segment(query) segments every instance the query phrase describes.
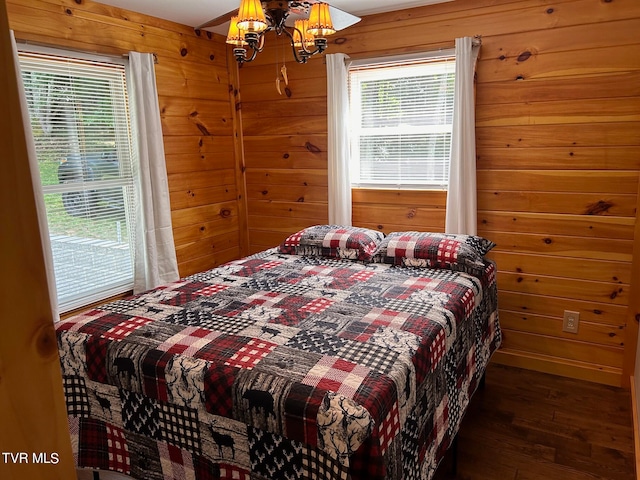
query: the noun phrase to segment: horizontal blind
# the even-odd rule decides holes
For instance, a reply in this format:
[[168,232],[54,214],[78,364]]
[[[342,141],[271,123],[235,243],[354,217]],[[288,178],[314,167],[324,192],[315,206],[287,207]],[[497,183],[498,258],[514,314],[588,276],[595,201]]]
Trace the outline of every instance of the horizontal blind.
[[21,51],[19,57],[43,190],[53,254],[58,301],[62,312],[88,304],[131,289],[133,284],[134,201],[131,136],[125,65],[91,58],[78,58],[46,51]]
[[409,188],[446,188],[448,181],[453,111],[455,62],[453,57],[439,57],[422,60],[413,60],[406,64],[393,62],[351,67],[349,72],[352,152],[352,186]]

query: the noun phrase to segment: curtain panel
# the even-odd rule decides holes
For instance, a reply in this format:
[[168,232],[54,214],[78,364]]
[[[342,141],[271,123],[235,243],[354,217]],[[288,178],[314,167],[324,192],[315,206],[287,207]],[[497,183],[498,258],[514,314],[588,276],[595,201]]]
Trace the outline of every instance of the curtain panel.
[[350,144],[349,137],[349,107],[348,84],[348,72],[346,64],[347,56],[341,53],[326,55],[327,77],[328,145],[328,220],[330,224],[346,225],[350,226],[352,222],[352,210],[351,187],[349,175]]
[[475,134],[475,96],[474,87],[475,69],[480,47],[480,42],[471,37],[456,38],[455,47],[456,67],[453,124],[449,180],[447,196],[445,227],[445,232],[456,234],[477,234],[476,157]]
[[129,52],[131,94],[133,105],[133,127],[138,146],[138,154],[137,171],[133,173],[138,183],[138,200],[136,204],[138,218],[135,244],[134,293],[138,293],[179,279],[178,269],[172,227],[170,202],[157,90],[153,55],[147,53]]

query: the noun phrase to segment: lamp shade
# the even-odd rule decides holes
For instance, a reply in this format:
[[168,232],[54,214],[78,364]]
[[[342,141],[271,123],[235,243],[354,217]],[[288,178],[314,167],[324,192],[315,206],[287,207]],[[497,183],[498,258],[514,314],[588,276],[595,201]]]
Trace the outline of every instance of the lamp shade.
[[326,3],[320,2],[312,5],[310,10],[308,32],[317,37],[323,37],[335,33],[335,31],[330,14],[329,5]]
[[308,28],[309,22],[307,19],[299,19],[295,21],[293,34],[294,42],[294,46],[297,48],[303,48],[303,41],[304,43],[304,47],[313,47],[314,43],[314,36],[308,32]]
[[238,16],[231,17],[226,43],[237,46],[243,46],[247,44],[244,39],[244,32],[238,28]]
[[237,26],[241,30],[248,32],[263,32],[268,26],[260,0],[242,0],[239,9]]

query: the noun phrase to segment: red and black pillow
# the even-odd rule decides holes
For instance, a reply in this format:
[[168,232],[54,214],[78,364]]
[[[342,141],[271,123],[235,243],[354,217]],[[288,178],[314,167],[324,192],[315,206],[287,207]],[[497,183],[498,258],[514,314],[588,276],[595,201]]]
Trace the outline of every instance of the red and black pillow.
[[484,268],[484,256],[496,245],[492,242],[479,236],[425,232],[392,232],[385,237],[375,255],[374,262],[415,267],[458,269],[457,267],[471,267]]
[[369,229],[358,227],[334,225],[316,225],[302,230],[290,236],[282,242],[278,248],[281,253],[314,256],[322,256],[332,258],[341,258],[364,261],[371,261],[384,237],[384,233]]
[[485,255],[496,245],[491,241],[477,235],[450,234],[433,232],[419,232],[415,231],[393,232],[385,236],[381,232],[365,228],[339,225],[314,225],[289,236],[278,247],[279,253],[347,259],[412,267],[437,268],[471,272],[485,267]]

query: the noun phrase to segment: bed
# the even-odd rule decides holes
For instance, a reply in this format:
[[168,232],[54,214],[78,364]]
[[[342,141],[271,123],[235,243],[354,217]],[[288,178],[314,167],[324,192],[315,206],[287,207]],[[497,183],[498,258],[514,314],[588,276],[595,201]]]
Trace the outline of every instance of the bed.
[[495,264],[484,256],[494,244],[482,237],[398,231],[387,236],[365,228],[317,225],[290,236],[279,246],[126,299],[111,302],[56,324],[70,432],[77,467],[121,472],[137,479],[348,479],[429,480],[457,432],[466,408],[502,338],[497,313]]

